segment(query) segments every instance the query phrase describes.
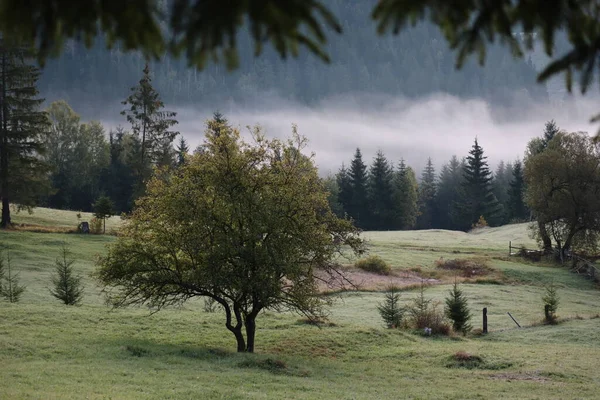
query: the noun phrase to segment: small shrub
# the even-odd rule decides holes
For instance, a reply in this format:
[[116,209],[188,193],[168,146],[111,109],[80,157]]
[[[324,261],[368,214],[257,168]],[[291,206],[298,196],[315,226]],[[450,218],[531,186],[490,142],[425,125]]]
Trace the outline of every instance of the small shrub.
[[382,275],[389,275],[391,272],[391,268],[387,262],[380,257],[376,255],[371,255],[367,257],[359,260],[355,263],[355,267],[365,271],[374,273]]
[[55,274],[52,278],[53,289],[50,289],[50,293],[56,298],[61,301],[66,305],[75,305],[79,303],[83,296],[83,286],[81,282],[81,276],[75,275],[73,269],[73,265],[75,261],[72,257],[67,245],[64,242],[60,254],[55,263]]
[[446,304],[445,309],[445,314],[448,319],[452,320],[453,324],[453,330],[456,332],[462,332],[465,336],[473,327],[468,323],[472,316],[468,308],[467,300],[461,289],[459,287],[457,282],[455,281],[454,285],[445,301]]
[[101,234],[103,229],[103,220],[95,217],[90,220],[89,226],[90,228],[90,232],[93,234]]
[[400,306],[399,302],[400,300],[400,292],[398,287],[391,285],[385,295],[384,302],[377,306],[380,315],[388,328],[396,328],[401,325],[404,313],[404,308]]
[[472,226],[473,229],[482,228],[486,227],[489,225],[483,216],[480,216],[478,221],[474,224]]
[[6,249],[6,267],[5,265],[4,252],[0,247],[0,296],[2,297],[11,303],[15,303],[19,301],[22,294],[27,287],[19,285],[19,278],[18,273],[13,274],[11,266],[11,261],[10,252]]
[[545,286],[545,293],[542,299],[544,303],[544,308],[545,322],[551,324],[556,323],[557,319],[556,312],[558,307],[559,301],[559,297],[557,291],[557,287],[552,283]]
[[448,335],[451,330],[450,325],[446,322],[444,314],[439,309],[439,302],[434,302],[430,299],[425,298],[424,293],[425,285],[422,283],[420,287],[420,294],[412,300],[412,304],[407,307],[406,311],[408,315],[407,325],[412,328],[425,332],[424,328],[431,328],[430,334],[439,335]]

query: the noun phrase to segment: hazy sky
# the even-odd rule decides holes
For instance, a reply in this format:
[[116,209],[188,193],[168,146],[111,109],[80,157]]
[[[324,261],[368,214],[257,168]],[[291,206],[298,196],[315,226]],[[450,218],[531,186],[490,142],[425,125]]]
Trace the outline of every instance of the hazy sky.
[[[588,96],[582,99],[573,97],[563,104],[553,106],[533,104],[527,100],[516,98],[509,108],[493,108],[481,100],[466,100],[447,95],[436,95],[418,100],[387,97],[376,95],[358,95],[325,100],[318,106],[311,108],[268,96],[262,97],[267,99],[241,105],[231,104],[220,108],[232,125],[240,128],[245,134],[247,125],[261,124],[269,137],[290,137],[292,123],[298,124],[299,133],[309,138],[309,151],[316,152],[316,161],[323,175],[337,170],[343,162],[349,163],[357,146],[361,148],[365,162],[369,164],[379,148],[395,164],[402,158],[420,174],[428,156],[432,158],[437,168],[455,154],[459,157],[466,156],[476,135],[493,167],[500,160],[511,161],[523,157],[525,147],[530,138],[541,135],[545,121],[553,118],[561,128],[570,131],[584,130],[594,134],[599,126],[589,124],[590,117],[600,111],[600,103]],[[178,129],[194,149],[203,139],[204,123],[214,110],[195,110],[191,108],[179,108]],[[107,126],[114,126],[118,123],[128,126],[124,120],[107,122]]]

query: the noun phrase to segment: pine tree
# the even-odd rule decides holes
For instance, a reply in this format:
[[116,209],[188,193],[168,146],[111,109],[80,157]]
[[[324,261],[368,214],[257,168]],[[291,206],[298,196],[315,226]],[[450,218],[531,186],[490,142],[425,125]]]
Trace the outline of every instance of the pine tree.
[[83,296],[83,286],[81,282],[82,278],[79,276],[75,275],[73,268],[74,260],[70,251],[66,244],[63,242],[60,255],[55,262],[55,275],[51,278],[53,289],[50,289],[50,294],[67,305],[75,305],[79,303]]
[[461,229],[457,223],[457,217],[454,205],[458,203],[462,197],[462,189],[464,178],[463,176],[464,162],[459,161],[457,157],[453,156],[449,162],[443,166],[437,186],[436,205],[439,214],[439,227],[443,229]]
[[392,182],[392,170],[387,159],[381,150],[379,150],[370,168],[368,179],[368,200],[371,212],[371,218],[369,222],[369,229],[374,230],[386,230],[391,229],[393,221],[394,209],[394,203],[393,198],[394,192]]
[[363,229],[367,227],[370,221],[370,211],[368,201],[367,187],[368,181],[367,172],[367,168],[362,159],[362,154],[359,148],[357,148],[349,170],[350,185],[352,192],[352,196],[350,206],[348,212],[355,222],[356,226]]
[[[146,62],[142,78],[137,86],[131,88],[131,95],[121,103],[124,105],[129,105],[129,109],[121,111],[121,114],[126,116],[129,123],[131,123],[133,132],[136,136],[141,137],[141,164],[145,171],[147,171],[146,162],[155,160],[146,160],[147,156],[152,154],[159,147],[163,141],[172,142],[179,132],[168,130],[178,123],[174,118],[177,116],[176,112],[168,111],[163,111],[164,105],[159,95],[152,86],[149,67]],[[148,178],[145,174],[143,178]]]
[[404,160],[400,160],[398,169],[394,174],[394,207],[395,212],[394,223],[394,229],[410,230],[414,228],[418,215],[419,210],[418,203],[418,186],[414,171],[405,165]]
[[446,299],[445,314],[453,323],[453,330],[456,332],[462,332],[465,336],[472,328],[469,321],[472,317],[468,307],[467,299],[462,291],[459,287],[457,282],[455,281],[452,289],[450,290],[449,295]]
[[435,170],[431,158],[428,159],[425,169],[423,170],[421,182],[419,186],[419,215],[417,219],[417,229],[429,229],[433,227],[436,219],[435,205],[436,187],[436,182]]
[[404,312],[404,308],[400,306],[400,292],[398,288],[392,285],[390,286],[385,294],[384,302],[377,307],[380,315],[388,328],[397,328],[401,325]]
[[509,185],[508,194],[509,197],[508,204],[509,217],[511,221],[524,221],[528,219],[529,215],[529,211],[523,199],[523,197],[525,190],[525,184],[523,174],[522,165],[520,161],[516,161],[513,168],[513,178]]
[[38,110],[44,100],[37,98],[38,92],[36,86],[40,71],[34,66],[28,64],[28,53],[22,48],[6,46],[0,39],[0,197],[2,201],[2,213],[0,223],[0,228],[5,228],[11,224],[10,203],[17,204],[22,208],[29,208],[35,205],[36,200],[50,188],[47,176],[48,167],[40,160],[44,150],[44,143],[49,125],[46,113]]
[[185,159],[189,152],[189,148],[185,139],[182,135],[180,139],[179,143],[176,149],[177,155],[177,166],[181,166],[185,163]]
[[468,157],[464,170],[463,196],[458,205],[458,213],[461,217],[461,229],[467,230],[483,216],[488,223],[493,226],[497,225],[501,216],[502,207],[498,202],[491,189],[492,174],[489,169],[483,149],[479,144],[476,138]]
[[1,296],[11,303],[15,303],[19,301],[22,294],[25,291],[26,287],[19,284],[19,277],[18,273],[13,273],[11,262],[10,251],[6,249],[6,267],[4,264],[4,251],[0,247],[0,296]]

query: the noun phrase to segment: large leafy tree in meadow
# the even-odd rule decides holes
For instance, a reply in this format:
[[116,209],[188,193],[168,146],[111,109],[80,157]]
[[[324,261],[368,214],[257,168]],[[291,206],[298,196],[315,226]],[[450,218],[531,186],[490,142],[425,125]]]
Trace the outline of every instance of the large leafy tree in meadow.
[[47,174],[48,166],[39,158],[45,151],[44,138],[48,131],[48,119],[46,113],[39,109],[43,100],[37,97],[36,83],[39,76],[39,70],[28,63],[28,52],[20,47],[11,47],[0,41],[0,197],[2,201],[2,211],[0,227],[5,228],[11,224],[10,205],[15,203],[20,207],[29,208],[35,205],[39,197],[49,189]]
[[539,223],[536,227],[538,236],[543,241],[539,226],[543,227],[545,231],[554,241],[556,248],[561,256],[576,247],[580,250],[596,249],[600,235],[600,203],[598,199],[600,195],[600,145],[594,143],[588,135],[583,133],[561,133],[556,134],[544,151],[526,158],[524,176],[526,185],[525,198],[527,204],[537,217]]
[[356,229],[349,221],[336,217],[329,208],[326,190],[311,157],[301,154],[306,142],[295,132],[289,141],[267,140],[258,128],[252,130],[253,143],[243,142],[238,131],[227,126],[221,126],[218,134],[208,128],[204,148],[171,174],[158,173],[148,183],[146,195],[137,201],[137,206],[117,241],[109,247],[108,254],[100,260],[97,276],[106,289],[110,300],[115,306],[142,304],[158,309],[199,296],[211,298],[222,306],[225,313],[225,326],[235,336],[238,352],[253,352],[255,347],[256,319],[262,309],[294,310],[311,318],[321,317],[325,299],[319,296],[318,281],[332,284],[341,277],[332,258],[343,251],[362,252],[363,244]]

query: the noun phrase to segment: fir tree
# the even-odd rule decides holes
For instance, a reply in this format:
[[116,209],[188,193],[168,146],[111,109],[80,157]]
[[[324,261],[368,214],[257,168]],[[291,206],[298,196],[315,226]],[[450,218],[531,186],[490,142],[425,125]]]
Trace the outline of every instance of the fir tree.
[[352,183],[350,178],[349,173],[344,164],[343,163],[341,167],[336,176],[336,180],[338,188],[338,201],[340,204],[344,213],[350,215],[352,204]]
[[381,317],[388,328],[397,328],[401,325],[404,312],[404,308],[400,306],[400,292],[398,288],[392,285],[388,289],[384,296],[384,302],[380,304],[377,308]]
[[523,174],[522,165],[520,161],[516,161],[513,170],[513,178],[509,185],[508,194],[509,198],[508,205],[509,216],[510,220],[523,221],[527,220],[529,216],[529,211],[523,199],[523,197],[525,190],[525,184]]
[[370,218],[370,212],[368,202],[367,186],[368,182],[367,172],[367,168],[362,159],[362,154],[359,148],[357,148],[349,170],[349,175],[352,192],[352,197],[349,209],[349,215],[354,219],[356,226],[363,229],[368,226]]
[[393,221],[394,208],[393,199],[392,170],[381,149],[377,153],[370,168],[368,180],[368,200],[371,213],[371,217],[369,223],[369,229],[376,230],[384,230],[391,229]]
[[4,264],[4,251],[0,247],[0,296],[1,296],[11,303],[15,303],[19,301],[22,294],[25,291],[26,287],[19,284],[19,277],[18,273],[13,273],[11,262],[10,251],[6,249],[6,267]]
[[123,105],[129,105],[129,109],[121,111],[121,114],[126,116],[129,123],[131,123],[133,132],[136,136],[141,137],[141,164],[144,169],[146,163],[146,157],[148,153],[152,154],[156,149],[164,141],[172,142],[179,132],[168,130],[178,123],[174,118],[177,116],[176,112],[168,111],[163,111],[164,105],[159,95],[152,86],[149,67],[146,62],[142,78],[137,86],[131,88],[132,93],[127,99],[122,102]]
[[417,229],[429,229],[433,227],[436,218],[435,213],[436,180],[435,171],[431,158],[428,159],[425,169],[423,170],[421,182],[419,186],[419,215],[417,219]]
[[75,261],[72,257],[72,253],[68,249],[67,245],[63,243],[60,255],[55,262],[55,274],[52,278],[52,283],[53,289],[50,289],[50,294],[67,305],[75,305],[79,303],[83,296],[83,286],[81,282],[82,278],[74,274],[73,265]]
[[469,322],[472,316],[469,310],[467,300],[463,292],[459,287],[457,282],[455,280],[454,285],[445,301],[446,304],[445,309],[445,314],[453,323],[453,330],[456,332],[462,332],[465,336],[472,328]]
[[185,163],[185,159],[189,152],[189,148],[185,139],[182,135],[176,149],[177,155],[177,166],[181,166]]
[[414,171],[405,165],[404,160],[400,160],[398,170],[394,174],[394,205],[395,215],[394,219],[395,225],[394,229],[410,230],[414,228],[418,215],[418,187]]
[[489,169],[483,149],[479,144],[476,138],[468,157],[464,170],[463,196],[458,206],[458,213],[461,217],[461,229],[467,230],[483,216],[485,220],[493,226],[498,224],[501,216],[502,207],[498,202],[491,189],[492,174]]
[[40,72],[35,66],[28,64],[28,53],[22,48],[6,46],[0,39],[0,197],[2,201],[2,213],[0,223],[0,228],[5,228],[11,224],[10,204],[17,204],[22,208],[29,208],[33,206],[40,195],[49,189],[49,182],[47,176],[48,167],[41,160],[41,156],[44,152],[44,141],[48,131],[49,123],[46,113],[38,110],[44,100],[37,98],[38,92],[36,85]]

